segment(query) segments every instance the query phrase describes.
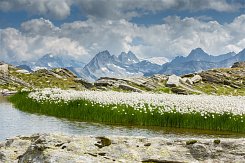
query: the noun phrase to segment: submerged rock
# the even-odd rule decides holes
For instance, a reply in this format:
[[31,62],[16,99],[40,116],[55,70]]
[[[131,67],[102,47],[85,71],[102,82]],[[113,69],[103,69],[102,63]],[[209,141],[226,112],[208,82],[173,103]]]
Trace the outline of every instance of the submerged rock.
[[185,143],[189,141],[187,138],[179,139],[153,138],[135,137],[109,136],[105,137],[103,136],[99,137],[91,136],[71,136],[56,134],[37,134],[30,136],[19,136],[12,138],[0,143],[0,162],[116,162],[192,162],[245,162],[245,139],[221,139],[221,143],[215,144],[213,139],[198,139],[193,143]]

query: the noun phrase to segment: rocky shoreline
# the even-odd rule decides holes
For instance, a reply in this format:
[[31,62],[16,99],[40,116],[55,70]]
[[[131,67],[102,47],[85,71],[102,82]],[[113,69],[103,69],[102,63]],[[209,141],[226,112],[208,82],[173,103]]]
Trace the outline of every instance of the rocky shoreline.
[[103,136],[99,137],[93,136],[76,136],[56,134],[36,134],[29,136],[17,136],[6,140],[0,143],[0,162],[57,162],[61,163],[72,162],[146,162],[245,162],[245,139],[201,139],[199,138],[194,140],[185,138],[180,139],[176,138],[171,139],[161,138],[153,138],[121,136]]

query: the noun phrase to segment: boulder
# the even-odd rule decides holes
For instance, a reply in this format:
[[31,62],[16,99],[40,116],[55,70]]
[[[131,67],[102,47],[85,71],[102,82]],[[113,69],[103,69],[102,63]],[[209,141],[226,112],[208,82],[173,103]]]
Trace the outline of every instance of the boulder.
[[8,68],[9,68],[8,64],[1,64],[0,67],[0,76],[2,73],[2,76],[7,76],[9,71]]
[[197,160],[202,161],[206,160],[210,157],[211,151],[210,152],[204,144],[202,144],[196,143],[198,144],[191,145],[190,148],[190,152],[193,157]]
[[194,84],[195,83],[202,81],[202,77],[199,75],[195,75],[195,76],[191,78],[191,80]]
[[166,86],[171,87],[178,87],[180,84],[181,77],[175,75],[171,75],[171,77],[170,75],[167,81]]

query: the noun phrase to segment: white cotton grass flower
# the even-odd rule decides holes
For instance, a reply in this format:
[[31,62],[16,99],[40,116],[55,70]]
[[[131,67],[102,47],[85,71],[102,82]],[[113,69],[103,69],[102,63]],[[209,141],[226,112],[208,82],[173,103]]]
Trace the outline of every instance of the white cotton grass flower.
[[161,114],[168,112],[176,113],[177,112],[182,114],[187,113],[200,113],[202,117],[210,117],[214,118],[214,114],[224,114],[231,113],[234,115],[245,115],[245,96],[225,96],[203,95],[187,95],[165,94],[143,93],[135,93],[137,92],[129,93],[109,91],[83,91],[67,90],[63,90],[56,88],[47,88],[42,90],[38,90],[29,94],[28,97],[35,100],[39,102],[49,101],[51,102],[58,103],[62,101],[66,103],[70,101],[83,99],[91,101],[91,106],[99,105],[104,107],[110,105],[116,105],[112,108],[117,110],[117,105],[124,105],[128,107],[131,107],[135,110],[144,113],[148,111],[152,113],[156,111]]

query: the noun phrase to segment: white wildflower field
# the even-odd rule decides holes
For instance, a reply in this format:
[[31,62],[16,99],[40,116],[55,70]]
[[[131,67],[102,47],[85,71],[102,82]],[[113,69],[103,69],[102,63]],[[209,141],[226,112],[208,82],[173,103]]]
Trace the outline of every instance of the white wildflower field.
[[53,115],[54,110],[61,115],[58,116],[90,121],[112,123],[124,123],[127,125],[134,125],[165,126],[169,127],[192,128],[216,130],[223,130],[241,132],[245,132],[245,125],[243,121],[245,113],[245,96],[225,96],[203,95],[185,95],[165,94],[143,93],[129,93],[109,91],[82,91],[53,89],[43,89],[28,94],[26,98],[39,105],[39,111],[46,107],[45,113]]

